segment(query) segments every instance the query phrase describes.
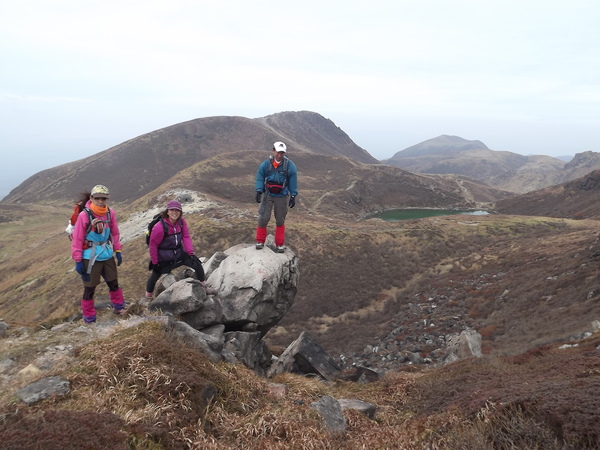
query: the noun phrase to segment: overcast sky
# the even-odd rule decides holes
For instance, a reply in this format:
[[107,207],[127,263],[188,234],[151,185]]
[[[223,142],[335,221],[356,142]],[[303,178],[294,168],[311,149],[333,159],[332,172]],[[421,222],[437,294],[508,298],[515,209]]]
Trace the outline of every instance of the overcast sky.
[[398,151],[444,133],[482,142],[492,149],[526,154],[567,155],[589,150],[600,152],[600,2],[596,0],[500,0],[363,0],[243,1],[223,0],[106,0],[93,2],[82,0],[0,0],[0,146],[1,156],[0,199],[29,176],[41,170],[94,154],[147,132],[192,119],[220,115],[257,118],[283,111],[312,110],[331,120],[378,160],[388,158]]

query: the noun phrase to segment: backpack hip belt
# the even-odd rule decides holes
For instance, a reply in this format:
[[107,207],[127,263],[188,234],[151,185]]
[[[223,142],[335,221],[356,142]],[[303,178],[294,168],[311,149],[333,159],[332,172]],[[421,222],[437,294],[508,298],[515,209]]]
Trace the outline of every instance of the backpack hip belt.
[[101,254],[108,242],[109,241],[102,241],[100,242],[93,242],[93,247],[101,246],[102,250],[99,252],[93,251],[88,264],[87,273],[91,275],[92,268],[99,254]]

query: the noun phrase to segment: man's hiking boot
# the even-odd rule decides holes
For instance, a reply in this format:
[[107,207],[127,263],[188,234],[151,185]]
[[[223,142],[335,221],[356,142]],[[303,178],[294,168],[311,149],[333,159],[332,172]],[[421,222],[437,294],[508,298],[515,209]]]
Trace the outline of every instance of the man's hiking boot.
[[258,250],[262,250],[264,247],[264,243],[260,242],[257,242],[255,248]]
[[284,253],[285,250],[283,246],[277,246],[276,251],[278,253]]

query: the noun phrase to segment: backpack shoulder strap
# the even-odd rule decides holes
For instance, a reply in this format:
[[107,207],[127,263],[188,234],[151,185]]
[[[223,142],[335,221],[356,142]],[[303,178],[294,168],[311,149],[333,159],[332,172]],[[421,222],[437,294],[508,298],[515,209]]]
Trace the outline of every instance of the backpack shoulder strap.
[[267,174],[267,178],[269,174],[274,171],[273,165],[272,160],[273,162],[273,156],[270,156],[268,160],[268,165]]
[[[90,208],[84,207],[83,210],[87,213],[88,219],[88,223],[86,231],[86,235],[90,232],[92,227],[92,223],[95,218],[93,213]],[[111,217],[110,207],[106,214],[108,227],[110,227]]]
[[91,230],[92,226],[92,222],[94,219],[93,213],[92,212],[90,208],[85,207],[84,206],[83,211],[85,211],[88,217],[88,222],[86,232],[86,236]]
[[282,169],[284,176],[284,180],[283,185],[284,187],[287,186],[288,178],[288,163],[289,159],[284,154],[283,160]]
[[286,156],[284,156],[283,159],[283,171],[287,178],[288,167],[288,164],[289,158]]

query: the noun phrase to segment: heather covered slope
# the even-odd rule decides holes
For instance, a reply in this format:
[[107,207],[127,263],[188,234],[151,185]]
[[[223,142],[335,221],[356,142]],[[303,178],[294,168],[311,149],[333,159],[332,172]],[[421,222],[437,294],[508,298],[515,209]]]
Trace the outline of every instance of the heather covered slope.
[[[459,315],[462,324],[486,330],[485,345],[490,351],[513,352],[520,341],[545,343],[554,339],[564,339],[589,327],[589,314],[595,314],[596,282],[595,265],[586,249],[593,245],[599,231],[598,222],[496,215],[464,219],[455,217],[394,223],[363,219],[376,211],[400,207],[475,208],[504,194],[461,178],[413,174],[390,166],[365,164],[346,158],[300,152],[292,157],[301,168],[299,178],[301,189],[296,208],[289,213],[287,243],[301,257],[303,274],[297,303],[272,338],[272,342],[284,346],[305,329],[313,332],[329,351],[359,354],[365,346],[385,337],[401,323],[406,327],[415,312],[405,307],[416,298],[437,298],[435,315]],[[189,166],[156,188],[129,203],[111,201],[123,230],[124,258],[120,279],[129,302],[143,294],[148,252],[141,235],[150,217],[168,200],[182,192],[192,192],[201,207],[187,213],[198,254],[208,256],[238,243],[253,241],[257,206],[254,200],[254,169],[265,155],[259,151],[238,151],[225,156],[214,156]],[[81,287],[70,258],[69,243],[63,231],[71,211],[70,203],[59,204],[0,203],[0,240],[1,246],[0,317],[26,325],[64,318],[77,311]],[[529,332],[526,323],[531,317],[514,315],[514,308],[522,308],[523,297],[541,319],[540,324],[547,320],[557,327]],[[572,305],[573,314],[567,322],[555,313],[556,301]],[[571,283],[573,268],[563,265],[577,260],[577,283]],[[560,254],[578,255],[572,260],[560,260]],[[524,202],[532,213],[536,202]],[[547,277],[558,277],[558,283],[546,282]],[[437,334],[450,332],[441,324]],[[416,313],[414,324],[425,318]],[[574,196],[568,206],[577,205]],[[482,290],[481,285],[497,286]]]
[[[239,448],[334,448],[357,449],[369,448],[444,449],[468,448],[487,449],[538,448],[554,450],[596,448],[600,432],[597,393],[600,381],[598,370],[600,335],[572,342],[568,348],[548,345],[514,357],[487,357],[466,359],[443,367],[389,372],[379,381],[370,383],[330,382],[285,373],[272,379],[260,378],[240,364],[212,364],[205,356],[173,338],[156,323],[149,322],[128,328],[103,317],[93,330],[73,324],[35,331],[20,329],[0,341],[0,361],[12,361],[14,366],[4,365],[0,386],[0,439],[6,448],[81,449],[83,429],[88,448],[224,449]],[[345,432],[331,433],[312,405],[325,396],[368,402],[376,407],[373,418],[353,409],[344,410]],[[13,393],[38,377],[57,376],[69,381],[69,391],[26,407]],[[30,364],[43,367],[38,374],[16,371]]]
[[527,214],[540,216],[573,218],[577,219],[586,218],[600,219],[600,170],[596,170],[581,177],[565,183],[525,194],[496,201],[495,209],[500,212],[510,214]]
[[[105,335],[88,341],[76,319],[81,284],[68,254],[68,241],[63,231],[70,208],[62,216],[53,205],[0,205],[0,272],[0,316],[11,326],[8,338],[0,340],[0,361],[12,360],[16,365],[1,377],[0,414],[3,418],[0,440],[12,447],[31,448],[43,441],[45,448],[74,448],[81,443],[78,429],[92,427],[89,436],[104,447],[157,448],[365,448],[533,448],[595,448],[600,431],[596,393],[600,385],[597,334],[581,341],[600,317],[600,284],[597,277],[600,221],[510,215],[454,216],[390,223],[375,219],[359,220],[362,202],[350,203],[344,193],[356,194],[355,188],[340,182],[331,201],[315,190],[307,189],[306,200],[288,215],[288,244],[300,259],[300,284],[294,305],[283,320],[264,337],[274,350],[288,344],[306,330],[333,356],[343,353],[347,361],[389,371],[380,382],[361,384],[339,381],[332,383],[286,374],[271,380],[261,379],[240,365],[213,364],[150,324],[108,334],[108,324],[97,328]],[[141,212],[183,192],[198,198],[198,210],[185,206],[198,255],[205,256],[253,238],[256,204],[239,196],[246,183],[241,167],[220,161],[221,165],[199,162],[132,204],[116,204],[125,239],[120,279],[128,303],[140,298],[146,277],[147,248],[141,235],[145,222]],[[401,362],[401,351],[417,352],[428,358],[441,337],[459,333],[468,326],[482,333],[484,357],[438,367]],[[46,366],[41,375],[60,375],[71,381],[70,393],[24,409],[13,393],[32,379],[17,377],[16,372],[30,364]],[[378,406],[374,420],[356,411],[346,411],[347,431],[341,435],[330,434],[310,405],[325,395],[364,400]],[[339,165],[356,187],[365,175],[360,164]],[[207,189],[205,173],[212,171],[211,195],[181,189],[181,185]],[[288,387],[283,397],[272,393],[271,381]],[[108,301],[105,287],[100,287],[96,298],[100,303]],[[224,173],[238,174],[228,185]],[[431,199],[448,197],[446,190]],[[65,359],[47,364],[59,354]]]

